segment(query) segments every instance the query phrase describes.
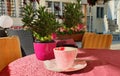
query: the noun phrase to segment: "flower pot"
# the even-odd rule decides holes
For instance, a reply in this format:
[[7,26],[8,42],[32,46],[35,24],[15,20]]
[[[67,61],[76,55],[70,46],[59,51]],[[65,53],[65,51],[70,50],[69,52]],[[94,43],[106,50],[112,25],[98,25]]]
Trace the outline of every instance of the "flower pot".
[[56,43],[54,42],[50,42],[52,43],[34,43],[34,49],[37,59],[42,60],[49,60],[54,58],[53,48],[57,47],[56,46]]

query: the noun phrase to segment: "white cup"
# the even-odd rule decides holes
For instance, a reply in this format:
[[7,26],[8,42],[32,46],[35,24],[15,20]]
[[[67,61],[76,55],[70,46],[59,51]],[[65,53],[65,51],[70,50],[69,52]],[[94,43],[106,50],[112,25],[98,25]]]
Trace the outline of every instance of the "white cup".
[[74,61],[77,55],[78,51],[78,49],[73,47],[57,47],[52,50],[54,50],[55,60],[56,64],[59,69],[64,70],[69,68],[72,67],[73,63],[74,65]]

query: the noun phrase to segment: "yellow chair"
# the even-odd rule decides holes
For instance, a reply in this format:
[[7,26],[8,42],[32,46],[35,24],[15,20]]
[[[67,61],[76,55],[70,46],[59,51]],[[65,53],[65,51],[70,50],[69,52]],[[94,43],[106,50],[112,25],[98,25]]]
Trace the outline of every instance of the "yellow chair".
[[11,62],[21,57],[22,57],[21,51],[19,38],[16,36],[12,36],[14,37],[1,37],[0,40],[0,71]]
[[95,35],[95,33],[87,32],[85,32],[82,39],[82,47],[81,45],[82,49],[84,46],[85,38],[89,38],[93,35]]
[[84,40],[84,46],[81,48],[90,49],[109,49],[112,43],[112,38],[113,38],[111,34],[95,34],[93,35],[92,35],[88,37],[87,36]]

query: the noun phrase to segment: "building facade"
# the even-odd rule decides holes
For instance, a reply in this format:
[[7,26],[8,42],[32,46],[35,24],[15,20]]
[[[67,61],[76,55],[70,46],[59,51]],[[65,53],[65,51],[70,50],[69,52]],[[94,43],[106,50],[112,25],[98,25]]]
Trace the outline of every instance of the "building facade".
[[[87,6],[86,10],[87,9],[86,13],[87,18],[86,22],[87,21],[86,27],[87,25],[87,31],[99,33],[115,32],[119,32],[120,30],[120,0],[112,0],[104,4],[97,4],[94,6],[90,6],[87,4],[87,0],[86,1],[85,5],[87,5]],[[22,11],[22,7],[24,7],[25,3],[24,1],[26,1],[27,4],[28,2],[29,4],[30,0],[0,0],[0,15],[8,15],[12,17],[14,21],[14,25],[20,26],[23,25],[21,19],[22,15],[21,17]],[[75,0],[40,0],[40,5],[42,6],[46,6],[48,11],[53,13],[57,15],[55,16],[62,15],[63,15],[64,6],[66,3],[75,2],[77,1]],[[36,9],[39,5],[38,6],[37,2],[34,2],[35,7]],[[84,1],[86,0],[81,0]]]
[[[22,15],[21,17],[22,11],[22,7],[24,7],[25,3],[29,3],[31,1],[29,0],[0,0],[0,15],[7,15],[11,16],[14,22],[14,25],[20,26],[23,25],[21,19]],[[67,3],[71,2],[75,2],[77,0],[40,0],[40,3],[39,1],[40,5],[39,3],[38,5],[36,1],[32,3],[36,6],[33,7],[37,8],[39,5],[43,6],[46,6],[48,10],[49,11],[55,13],[57,15],[63,15],[64,4]],[[58,7],[62,10],[58,10],[54,7]]]
[[104,4],[97,4],[94,6],[89,6],[88,4],[87,9],[87,27],[88,31],[92,32],[101,33],[116,32],[120,32],[120,0],[112,0]]

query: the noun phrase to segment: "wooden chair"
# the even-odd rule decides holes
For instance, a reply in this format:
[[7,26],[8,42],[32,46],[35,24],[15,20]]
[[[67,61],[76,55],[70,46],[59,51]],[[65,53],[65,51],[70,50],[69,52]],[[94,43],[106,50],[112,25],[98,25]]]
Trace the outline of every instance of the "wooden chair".
[[90,49],[109,49],[112,43],[112,38],[113,38],[111,34],[95,34],[93,35],[92,35],[88,37],[87,36],[84,40],[84,46],[81,48]]
[[89,38],[94,35],[95,35],[95,33],[87,32],[85,32],[82,39],[82,47],[81,45],[82,49],[84,46],[85,38]]
[[22,57],[20,46],[20,42],[18,37],[16,36],[12,36],[14,37],[4,37],[0,38],[0,71],[11,62],[21,57]]

